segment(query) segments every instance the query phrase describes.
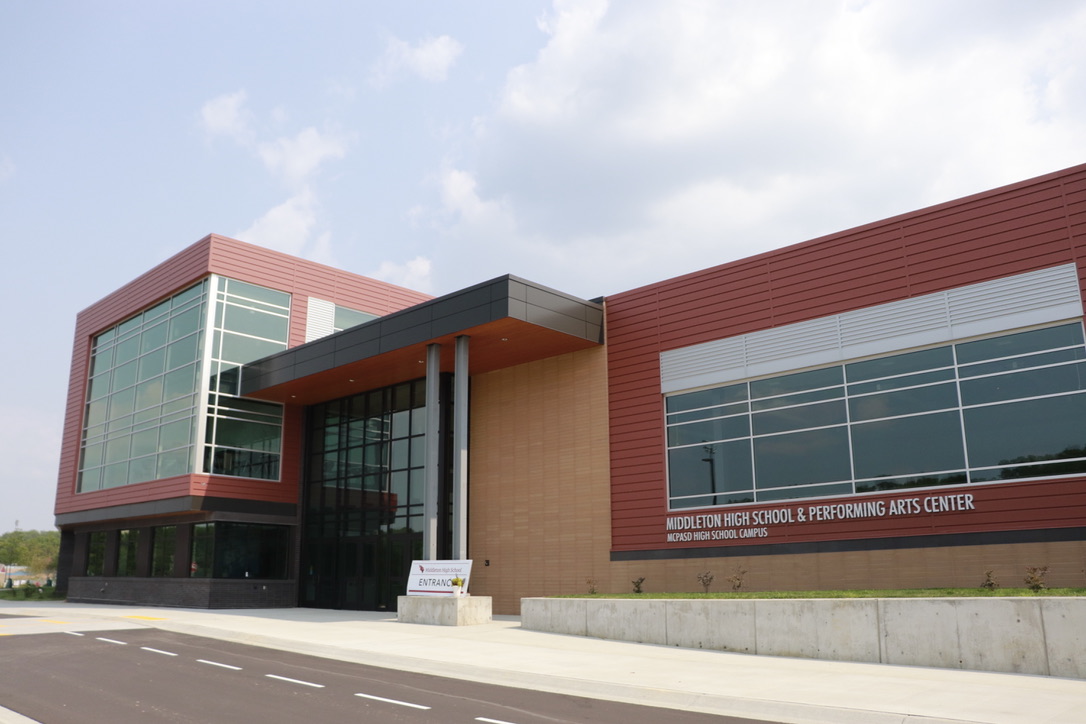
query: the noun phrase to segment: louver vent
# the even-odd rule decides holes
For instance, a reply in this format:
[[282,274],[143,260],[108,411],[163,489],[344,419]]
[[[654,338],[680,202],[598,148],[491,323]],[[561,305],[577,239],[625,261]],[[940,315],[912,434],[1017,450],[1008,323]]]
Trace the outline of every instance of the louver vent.
[[667,393],[863,357],[1083,316],[1076,266],[1068,264],[817,319],[663,352],[661,356],[661,391]]
[[309,297],[305,341],[309,342],[334,333],[335,309],[335,303],[328,301]]

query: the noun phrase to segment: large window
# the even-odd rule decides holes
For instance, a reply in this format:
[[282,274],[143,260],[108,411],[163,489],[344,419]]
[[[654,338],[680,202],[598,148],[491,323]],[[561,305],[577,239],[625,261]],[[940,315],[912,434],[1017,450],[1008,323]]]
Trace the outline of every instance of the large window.
[[92,348],[78,489],[84,492],[158,479],[192,472],[192,448],[195,432],[196,393],[199,389],[203,320],[205,316],[206,283],[202,282],[96,336]]
[[377,315],[348,308],[336,305],[334,312],[333,329],[336,332],[362,324],[377,318]]
[[393,608],[412,559],[421,557],[424,520],[426,437],[426,387],[424,379],[375,390],[314,406],[309,415],[307,463],[304,484],[304,519],[300,581],[301,605],[353,609]]
[[206,578],[246,578],[279,579],[286,578],[290,535],[289,527],[278,525],[231,522],[198,523],[193,527],[191,577]]
[[118,532],[117,571],[117,576],[137,576],[140,529],[126,529]]
[[286,293],[220,277],[216,281],[216,303],[214,317],[203,470],[214,474],[278,480],[281,449],[282,405],[237,397],[240,371],[242,365],[287,348],[291,296]]
[[102,576],[104,572],[106,541],[107,534],[103,531],[88,533],[86,566],[85,567],[85,575],[90,576]]
[[425,382],[421,380],[373,391],[313,407],[306,503],[307,537],[352,536],[374,533],[392,524],[406,531],[422,532],[426,438]]
[[152,538],[152,575],[158,577],[168,577],[173,575],[176,546],[177,526],[161,526],[153,529]]
[[[237,397],[241,366],[286,348],[289,328],[290,294],[221,277],[213,276],[98,335],[93,341],[86,401],[78,490],[84,492],[201,472],[278,480],[283,411],[281,405]],[[201,420],[199,412],[206,404],[207,415]],[[195,448],[203,446],[202,461]]]
[[815,497],[921,487],[1086,473],[1086,354],[1081,323],[1075,322],[744,382],[669,396],[666,401],[670,507],[674,509]]

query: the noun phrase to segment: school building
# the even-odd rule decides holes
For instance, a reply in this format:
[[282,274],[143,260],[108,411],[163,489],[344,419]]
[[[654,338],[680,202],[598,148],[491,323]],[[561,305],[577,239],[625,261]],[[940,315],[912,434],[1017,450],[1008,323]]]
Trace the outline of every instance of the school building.
[[585,300],[519,277],[503,276],[437,298],[216,235],[208,236],[81,312],[77,318],[55,513],[63,537],[58,585],[74,601],[209,607],[316,607],[394,610],[412,559],[472,558],[471,593],[494,597],[494,613],[518,613],[521,596],[626,591],[640,577],[645,591],[699,591],[698,573],[713,572],[717,591],[737,577],[751,590],[979,586],[989,570],[1004,586],[1020,586],[1027,566],[1049,566],[1048,584],[1083,586],[1086,545],[1086,358],[1082,304],[1086,270],[1086,164],[607,297]]

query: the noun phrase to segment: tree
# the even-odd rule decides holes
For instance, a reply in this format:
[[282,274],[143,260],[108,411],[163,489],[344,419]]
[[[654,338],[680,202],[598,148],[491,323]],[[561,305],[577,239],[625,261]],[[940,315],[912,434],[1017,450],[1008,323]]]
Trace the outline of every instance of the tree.
[[56,571],[58,563],[60,543],[60,531],[16,531],[0,534],[0,564],[9,565],[26,566],[30,574],[37,574]]

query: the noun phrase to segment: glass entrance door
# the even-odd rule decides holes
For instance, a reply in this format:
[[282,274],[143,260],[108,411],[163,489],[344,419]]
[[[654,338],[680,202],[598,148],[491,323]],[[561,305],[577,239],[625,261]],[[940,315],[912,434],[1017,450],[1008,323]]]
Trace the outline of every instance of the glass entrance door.
[[309,445],[305,475],[299,596],[299,605],[342,609],[395,611],[397,597],[404,594],[411,561],[422,556],[422,541],[426,451],[425,418],[425,384],[420,380],[364,393],[311,407],[307,432]]

